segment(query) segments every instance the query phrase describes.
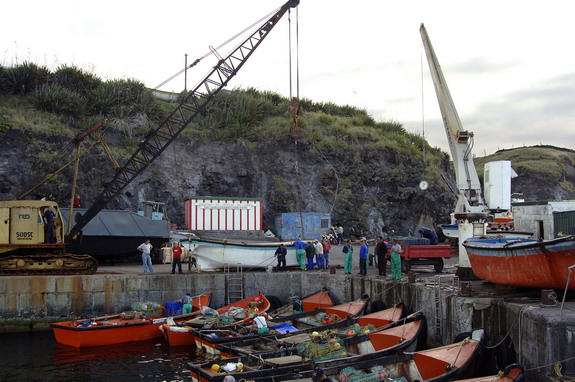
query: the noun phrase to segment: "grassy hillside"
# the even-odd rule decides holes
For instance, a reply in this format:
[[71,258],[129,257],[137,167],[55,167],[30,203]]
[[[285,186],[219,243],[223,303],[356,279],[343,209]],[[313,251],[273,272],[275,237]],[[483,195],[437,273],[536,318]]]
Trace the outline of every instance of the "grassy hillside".
[[508,160],[512,162],[512,167],[519,176],[512,181],[512,192],[521,192],[525,194],[527,200],[553,200],[572,199],[575,195],[575,150],[543,145],[540,146],[525,147],[498,151],[490,156],[474,159],[478,173],[483,176],[484,164],[491,161]]
[[[0,67],[0,135],[8,130],[26,132],[31,155],[38,155],[37,159],[45,164],[54,163],[56,154],[49,155],[42,148],[46,141],[57,142],[62,146],[70,142],[77,134],[86,130],[102,119],[107,119],[106,130],[88,138],[87,143],[105,136],[120,163],[131,156],[142,137],[165,118],[175,105],[155,99],[140,81],[134,79],[105,81],[76,67],[63,65],[54,71],[32,63],[25,63],[15,67]],[[440,181],[438,166],[447,154],[429,146],[421,136],[408,133],[398,121],[377,122],[363,110],[349,106],[340,106],[330,103],[318,103],[304,98],[300,102],[302,111],[298,119],[298,139],[314,151],[339,150],[393,151],[402,156],[408,156],[426,164],[429,181]],[[217,141],[244,145],[248,150],[264,149],[271,143],[287,143],[292,135],[288,99],[277,94],[249,89],[239,89],[232,91],[222,91],[201,115],[177,138],[181,142],[200,142]],[[53,153],[60,153],[60,148],[55,142]]]

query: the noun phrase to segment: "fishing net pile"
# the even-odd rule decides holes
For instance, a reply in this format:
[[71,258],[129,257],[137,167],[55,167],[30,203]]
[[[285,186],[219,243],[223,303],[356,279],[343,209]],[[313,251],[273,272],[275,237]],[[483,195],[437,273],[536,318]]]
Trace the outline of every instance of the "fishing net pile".
[[340,372],[338,379],[342,382],[368,382],[373,381],[396,382],[407,382],[407,379],[403,377],[396,378],[392,377],[388,371],[384,367],[380,366],[374,366],[369,373],[362,370],[358,370],[352,367],[347,367]]
[[321,312],[314,316],[309,318],[307,321],[310,325],[318,326],[325,325],[331,323],[340,321],[341,319],[340,317],[334,314],[326,314],[325,312]]
[[125,320],[137,318],[152,317],[162,317],[163,313],[163,307],[161,304],[154,302],[136,302],[131,304],[131,311],[127,311],[120,313],[120,318]]
[[342,358],[347,357],[347,353],[345,349],[344,343],[341,339],[331,338],[331,339],[318,342],[314,340],[301,343],[297,347],[297,354],[307,359],[317,362]]
[[338,332],[337,331],[337,335],[342,336],[349,336],[372,332],[376,329],[376,325],[370,324],[365,326],[361,326],[358,324],[354,324],[350,326]]

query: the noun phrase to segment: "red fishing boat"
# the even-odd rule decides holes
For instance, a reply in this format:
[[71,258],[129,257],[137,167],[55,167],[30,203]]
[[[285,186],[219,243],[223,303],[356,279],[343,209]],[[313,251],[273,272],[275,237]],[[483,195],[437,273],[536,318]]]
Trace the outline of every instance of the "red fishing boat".
[[565,288],[569,279],[568,289],[575,290],[575,277],[569,277],[575,263],[575,236],[566,236],[554,239],[539,241],[534,239],[516,238],[474,238],[466,240],[463,244],[467,251],[474,274],[478,277],[493,283],[520,287],[543,288]]
[[524,380],[524,370],[523,366],[516,364],[512,364],[507,366],[504,371],[500,371],[497,375],[493,375],[481,377],[458,380],[458,382],[520,382]]
[[394,306],[390,308],[358,317],[358,324],[361,326],[373,325],[377,328],[383,327],[395,322],[404,317],[404,303],[399,303]]
[[[196,344],[197,347],[201,348],[203,344],[200,336],[194,333],[195,329],[206,328],[216,328],[218,329],[245,324],[251,321],[254,317],[253,313],[264,313],[268,311],[271,305],[267,298],[260,292],[258,294],[238,301],[215,310],[215,315],[201,315],[190,320],[177,322],[174,324],[165,324],[160,327],[170,347],[171,346],[183,346]],[[249,312],[253,308],[254,302],[257,307],[257,311]],[[208,342],[205,345],[208,350],[213,349]],[[238,312],[236,317],[230,315],[234,310]]]
[[[60,322],[51,324],[57,342],[66,345],[77,347],[83,347],[102,346],[134,341],[141,341],[161,337],[163,333],[158,329],[166,322],[167,318],[156,315],[140,318],[128,318],[123,314],[115,314],[117,315],[106,316],[85,320],[80,320]],[[187,320],[193,317],[199,313],[201,307],[210,305],[211,293],[206,293],[192,298],[192,302],[193,312],[186,314],[172,317],[174,321]]]
[[318,310],[318,313],[314,315],[307,315],[300,317],[294,315],[294,319],[300,322],[315,326],[321,326],[340,319],[346,319],[348,316],[353,318],[362,315],[365,311],[369,302],[367,296],[364,298],[347,303],[337,305]]

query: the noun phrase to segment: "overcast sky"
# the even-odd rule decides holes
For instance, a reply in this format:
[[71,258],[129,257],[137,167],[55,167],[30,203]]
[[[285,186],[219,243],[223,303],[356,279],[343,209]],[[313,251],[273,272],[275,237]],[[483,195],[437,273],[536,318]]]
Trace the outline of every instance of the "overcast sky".
[[[449,151],[419,32],[420,23],[425,24],[464,128],[475,133],[474,155],[482,156],[503,148],[545,144],[575,149],[575,53],[573,47],[572,21],[575,5],[569,0],[543,2],[513,0],[472,2],[463,0],[409,1],[360,0],[353,2],[338,0],[302,0],[298,9],[300,97],[366,109],[377,121],[398,121],[409,131],[425,135],[432,145]],[[190,63],[280,6],[283,1],[267,0],[110,1],[87,2],[74,0],[50,1],[24,0],[4,3],[0,28],[0,64],[9,66],[28,60],[54,69],[60,64],[73,64],[104,78],[136,78],[153,88],[183,68],[185,53]],[[229,87],[255,87],[289,96],[288,21],[287,14],[231,82]],[[213,62],[206,59],[204,64],[188,72],[188,88],[192,88],[208,71]],[[180,76],[160,89],[179,92],[184,88],[184,77]],[[217,51],[224,57],[234,44]],[[296,18],[294,11],[291,21],[294,31]]]

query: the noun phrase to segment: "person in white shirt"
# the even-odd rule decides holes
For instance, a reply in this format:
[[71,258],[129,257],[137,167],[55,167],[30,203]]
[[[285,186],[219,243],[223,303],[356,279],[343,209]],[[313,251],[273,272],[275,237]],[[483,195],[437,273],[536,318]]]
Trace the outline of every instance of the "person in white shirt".
[[314,245],[316,252],[316,262],[318,266],[319,270],[323,269],[323,248],[322,243],[317,240],[316,240]]
[[142,260],[144,271],[144,273],[154,273],[152,266],[151,257],[151,252],[152,246],[149,239],[147,239],[137,248],[142,254]]

